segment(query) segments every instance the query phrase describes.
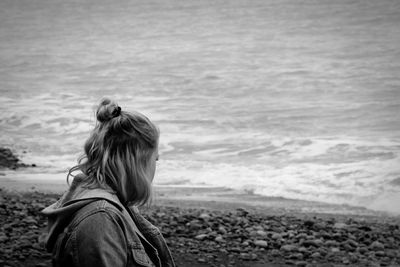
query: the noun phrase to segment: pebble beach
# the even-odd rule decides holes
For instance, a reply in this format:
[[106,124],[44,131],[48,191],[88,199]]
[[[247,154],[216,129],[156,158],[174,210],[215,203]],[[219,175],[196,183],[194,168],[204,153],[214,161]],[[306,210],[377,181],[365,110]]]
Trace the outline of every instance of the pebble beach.
[[[399,221],[394,218],[358,217],[321,214],[321,216],[304,214],[294,216],[290,214],[276,215],[261,213],[252,209],[227,207],[216,211],[211,204],[209,209],[180,207],[178,202],[173,205],[156,205],[141,210],[148,220],[160,228],[170,247],[178,266],[343,266],[400,266],[400,238]],[[1,226],[0,243],[0,266],[51,266],[51,255],[44,250],[44,240],[46,229],[46,220],[39,211],[56,200],[60,195],[35,192],[11,192],[1,188],[0,209],[0,222]]]
[[[254,196],[244,197],[236,194],[236,201],[232,201],[235,197],[231,192],[203,190],[191,190],[183,188],[155,188],[153,204],[141,208],[142,212],[148,220],[160,228],[168,243],[178,266],[350,266],[400,266],[400,218],[373,212],[347,209],[347,212],[338,213],[304,211],[300,209],[289,200],[264,199],[265,205],[260,205],[261,200]],[[51,266],[51,256],[44,248],[44,241],[47,223],[45,218],[39,211],[57,200],[66,186],[44,186],[44,183],[31,183],[16,181],[7,183],[7,171],[0,182],[0,266]],[[17,164],[19,160],[14,160],[13,164],[17,169],[29,167]]]

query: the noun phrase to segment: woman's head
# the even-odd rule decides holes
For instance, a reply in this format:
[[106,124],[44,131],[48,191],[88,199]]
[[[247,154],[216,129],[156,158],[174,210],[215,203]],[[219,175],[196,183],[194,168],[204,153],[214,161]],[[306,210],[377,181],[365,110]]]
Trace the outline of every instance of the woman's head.
[[159,131],[155,125],[145,116],[136,112],[127,112],[123,110],[114,102],[109,99],[103,99],[100,103],[96,111],[97,123],[90,136],[84,146],[84,155],[80,160],[78,165],[71,169],[69,174],[74,171],[79,170],[85,175],[84,182],[90,187],[112,188],[119,196],[124,203],[144,204],[148,201],[151,195],[151,183],[154,177],[155,169],[155,162],[158,158],[158,147]]

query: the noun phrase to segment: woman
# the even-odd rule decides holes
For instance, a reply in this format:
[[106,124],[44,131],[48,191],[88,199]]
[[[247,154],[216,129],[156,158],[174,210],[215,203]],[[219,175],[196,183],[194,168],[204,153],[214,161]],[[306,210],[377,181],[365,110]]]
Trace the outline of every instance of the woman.
[[[175,266],[170,252],[159,230],[140,215],[136,206],[146,204],[151,196],[151,184],[154,177],[158,155],[159,130],[147,117],[139,113],[132,113],[124,111],[110,99],[103,99],[97,109],[96,115],[98,122],[84,146],[84,156],[80,159],[78,164],[69,171],[67,181],[70,176],[75,177],[69,189],[57,202],[42,211],[49,219],[49,233],[47,238],[46,249],[53,254],[53,266],[110,266],[114,267],[125,266]],[[79,171],[77,175],[72,174]]]

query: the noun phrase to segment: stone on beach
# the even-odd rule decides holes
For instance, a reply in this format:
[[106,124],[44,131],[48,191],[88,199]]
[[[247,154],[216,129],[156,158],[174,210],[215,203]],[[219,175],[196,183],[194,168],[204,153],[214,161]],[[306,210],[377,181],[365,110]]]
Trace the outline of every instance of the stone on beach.
[[8,148],[0,147],[0,169],[5,168],[13,169],[13,170],[17,169],[21,167],[34,167],[37,165],[33,164],[29,165],[21,162],[19,158]]
[[255,240],[254,243],[254,245],[261,247],[265,247],[264,248],[268,247],[268,242],[264,240]]

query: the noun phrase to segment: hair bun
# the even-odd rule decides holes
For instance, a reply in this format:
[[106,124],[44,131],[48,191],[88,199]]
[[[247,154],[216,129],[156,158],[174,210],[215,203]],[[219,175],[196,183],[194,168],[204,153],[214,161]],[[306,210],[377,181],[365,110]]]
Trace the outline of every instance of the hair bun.
[[96,116],[98,121],[102,123],[109,121],[109,120],[120,115],[121,109],[115,102],[107,98],[103,98],[105,99],[102,99],[97,109]]

